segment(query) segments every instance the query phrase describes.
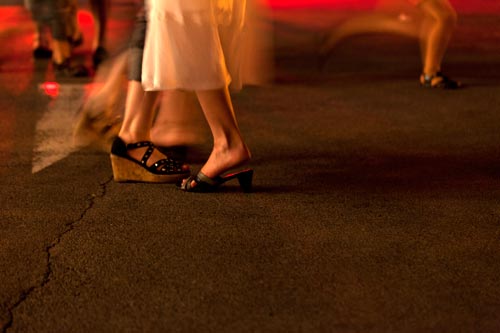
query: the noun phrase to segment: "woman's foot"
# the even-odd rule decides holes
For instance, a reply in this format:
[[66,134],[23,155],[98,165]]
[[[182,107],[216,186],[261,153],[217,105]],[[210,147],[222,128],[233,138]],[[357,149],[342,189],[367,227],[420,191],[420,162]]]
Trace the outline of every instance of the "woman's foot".
[[444,75],[440,72],[433,74],[421,74],[420,78],[420,82],[422,86],[428,88],[451,89],[458,89],[462,87],[462,83],[458,81],[450,79],[450,78]]
[[[177,160],[183,163],[181,168],[185,171],[189,171],[189,165],[185,164],[183,159],[180,159],[179,156],[171,156],[164,153],[169,149],[158,149],[158,146],[151,140],[138,138],[138,137],[129,136],[121,134],[119,137],[127,144],[132,142],[149,141],[153,143],[154,149],[151,154],[147,163],[146,162],[146,166],[151,167],[154,163],[154,161],[165,159],[173,159]],[[128,151],[128,155],[135,160],[140,161],[148,149],[148,147],[144,147]]]
[[[223,175],[229,171],[243,165],[251,159],[251,154],[247,146],[242,143],[234,147],[228,147],[214,148],[207,161],[200,171],[200,173],[209,178],[215,179]],[[181,187],[185,188],[185,181],[191,181],[190,188],[193,188],[197,185],[195,180],[191,179],[184,179],[182,183]]]
[[237,179],[239,183],[242,190],[248,193],[252,191],[253,169],[247,169],[232,173],[231,173],[213,178],[208,177],[200,171],[197,175],[192,175],[180,186],[181,190],[188,192],[208,193],[212,192],[217,191],[219,187],[230,180]]

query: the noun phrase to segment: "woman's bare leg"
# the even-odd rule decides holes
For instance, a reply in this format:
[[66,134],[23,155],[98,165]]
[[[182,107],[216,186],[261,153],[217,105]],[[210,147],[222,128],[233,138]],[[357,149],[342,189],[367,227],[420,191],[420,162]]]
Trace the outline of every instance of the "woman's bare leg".
[[192,92],[176,90],[170,90],[163,95],[160,101],[159,110],[154,122],[151,132],[151,137],[154,144],[161,147],[180,146],[193,146],[201,143],[207,135],[208,128],[195,96]]
[[150,140],[150,132],[152,125],[154,114],[154,107],[158,94],[157,92],[144,92],[141,83],[137,81],[129,81],[125,109],[122,126],[118,135],[126,142],[131,143],[133,142]]
[[[215,177],[248,161],[251,157],[250,151],[244,142],[237,123],[234,112],[228,89],[225,88],[216,90],[198,91],[196,93],[204,114],[213,136],[213,149],[206,163],[200,171],[209,177]],[[195,182],[191,185],[195,186]]]
[[[144,92],[141,83],[137,81],[129,81],[126,103],[122,126],[118,135],[125,143],[134,143],[142,141],[151,141],[151,137],[150,133],[152,126],[154,115],[154,109],[160,92]],[[142,148],[129,151],[129,155],[136,160],[140,160],[147,148]],[[150,165],[159,160],[166,157],[155,149],[148,162]]]
[[457,20],[457,15],[450,3],[446,0],[423,0],[419,7],[424,12],[425,20],[421,36],[424,50],[424,56],[423,73],[427,75],[433,75],[441,70],[441,64],[456,24]]
[[83,37],[79,24],[78,19],[78,3],[76,0],[73,0],[69,1],[69,10],[68,19],[67,26],[68,24],[67,31],[68,36],[74,43],[79,40],[81,41]]
[[61,40],[55,39],[53,39],[52,46],[53,50],[52,55],[52,59],[54,63],[59,64],[63,63],[65,61],[70,58],[71,54],[71,48],[68,41],[65,39]]

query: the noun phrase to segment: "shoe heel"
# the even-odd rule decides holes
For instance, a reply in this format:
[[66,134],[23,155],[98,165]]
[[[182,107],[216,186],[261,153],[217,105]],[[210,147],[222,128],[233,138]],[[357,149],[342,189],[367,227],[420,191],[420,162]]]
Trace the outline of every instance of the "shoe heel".
[[237,174],[237,178],[239,182],[240,186],[243,191],[247,193],[252,192],[253,171],[253,170],[249,169],[251,170],[242,171],[241,173]]
[[136,181],[138,177],[137,171],[141,170],[135,170],[136,168],[133,162],[127,160],[127,159],[111,154],[110,158],[112,167],[114,181],[119,182],[123,182]]

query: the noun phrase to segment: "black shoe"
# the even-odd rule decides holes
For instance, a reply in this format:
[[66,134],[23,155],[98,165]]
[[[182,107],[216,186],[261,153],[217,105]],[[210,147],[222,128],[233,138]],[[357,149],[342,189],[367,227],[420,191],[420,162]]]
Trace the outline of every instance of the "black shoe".
[[[247,169],[241,171],[229,174],[223,176],[219,176],[211,178],[200,172],[195,176],[191,176],[186,179],[179,185],[180,189],[189,192],[207,193],[216,191],[220,186],[228,181],[236,178],[239,182],[240,186],[243,191],[248,193],[252,191],[253,169]],[[191,185],[194,180],[195,185]]]
[[103,47],[99,46],[94,52],[93,57],[92,56],[94,68],[96,68],[106,60],[109,58],[109,54],[107,50]]
[[50,59],[52,56],[52,50],[51,50],[48,48],[40,46],[36,47],[38,48],[33,49],[33,54],[34,58],[39,59]]
[[448,89],[452,90],[461,88],[463,84],[459,81],[453,80],[439,72],[433,75],[428,75],[422,74],[420,78],[420,82],[423,87],[429,88]]
[[[158,183],[177,183],[190,174],[189,170],[184,167],[183,163],[170,158],[162,159],[157,161],[150,166],[147,166],[147,162],[156,148],[151,142],[147,141],[138,142],[130,144],[126,144],[121,138],[117,137],[113,142],[110,155],[114,180],[117,182],[135,182]],[[131,150],[140,148],[147,148],[141,160],[140,161],[133,158],[127,153]]]

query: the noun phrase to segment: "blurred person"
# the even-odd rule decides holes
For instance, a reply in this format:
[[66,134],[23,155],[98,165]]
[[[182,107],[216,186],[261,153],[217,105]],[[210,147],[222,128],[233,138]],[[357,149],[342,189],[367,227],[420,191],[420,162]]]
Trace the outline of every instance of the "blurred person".
[[[64,9],[65,13],[61,19],[65,21],[65,29],[70,47],[74,48],[83,44],[83,35],[78,22],[78,0],[25,0],[25,6],[30,11],[35,22],[34,50],[33,53],[36,58],[50,58],[52,54],[50,43],[46,29],[47,26],[52,26],[51,22],[55,15],[52,3]],[[94,21],[94,32],[92,46],[92,60],[95,68],[108,58],[109,54],[106,48],[106,41],[108,17],[111,1],[109,0],[89,0],[89,5]]]
[[410,37],[419,38],[422,63],[422,72],[420,76],[420,83],[423,87],[449,89],[456,89],[461,87],[461,83],[451,79],[444,75],[441,70],[442,62],[447,48],[457,22],[457,14],[453,7],[448,0],[407,0],[416,7],[419,18],[401,13],[396,15],[382,11],[377,11],[352,18],[346,21],[328,34],[320,48],[320,53],[324,62],[334,47],[343,39],[355,35],[371,33],[392,33]]
[[73,131],[73,143],[76,148],[91,147],[104,152],[110,152],[112,142],[117,135],[121,125],[125,104],[127,80],[128,51],[124,51],[112,59],[105,65],[100,66],[96,72],[93,82],[86,87],[86,94],[83,104],[79,111]]
[[[69,22],[71,22],[74,11],[72,0],[30,0],[25,3],[29,9],[36,24],[35,40],[34,57],[51,57],[55,73],[59,75],[79,77],[80,76],[87,76],[88,72],[85,67],[81,65],[75,66],[71,64],[71,60],[72,46],[68,38],[69,26]],[[49,26],[52,39],[52,45],[51,50],[48,46],[48,39],[44,33],[44,26]]]
[[[111,0],[88,0],[88,4],[93,17],[94,27],[94,31],[92,43],[92,59],[94,67],[96,68],[105,60],[109,57],[106,47],[106,40],[108,17],[109,9],[110,11]],[[78,21],[78,0],[70,0],[70,12],[68,24],[68,37],[70,44],[74,47],[80,46],[83,42],[83,35],[80,29]]]
[[[51,30],[49,30],[51,22],[54,18],[54,14],[50,7],[50,3],[47,1],[33,0],[25,0],[25,6],[27,10],[31,12],[35,24],[34,45],[33,54],[35,58],[51,58],[52,54],[49,35]],[[83,36],[78,23],[77,15],[78,7],[77,0],[71,0],[67,2],[67,12],[64,16],[67,38],[72,48],[80,45],[83,43]]]

